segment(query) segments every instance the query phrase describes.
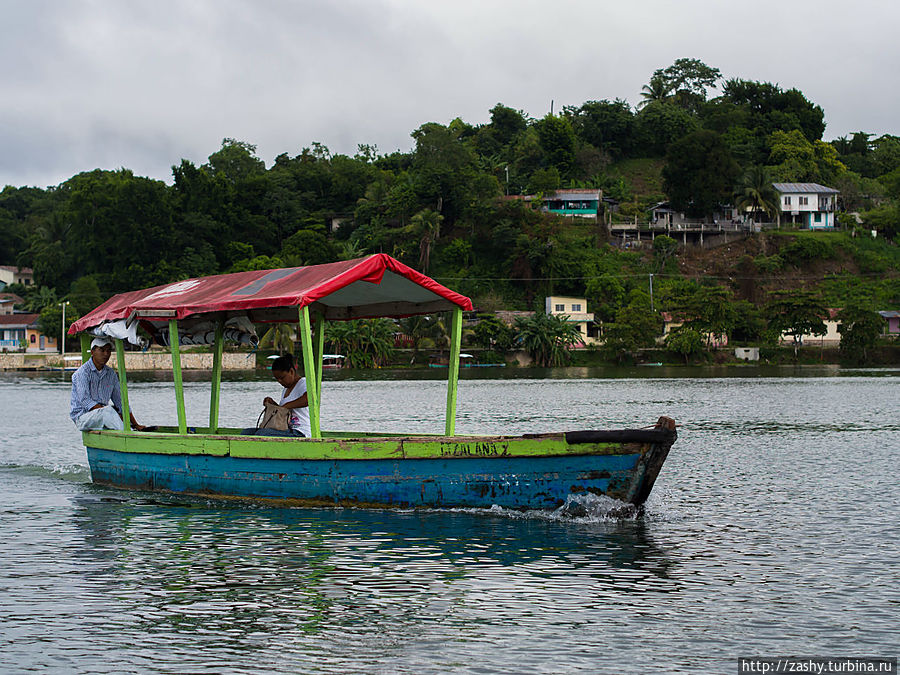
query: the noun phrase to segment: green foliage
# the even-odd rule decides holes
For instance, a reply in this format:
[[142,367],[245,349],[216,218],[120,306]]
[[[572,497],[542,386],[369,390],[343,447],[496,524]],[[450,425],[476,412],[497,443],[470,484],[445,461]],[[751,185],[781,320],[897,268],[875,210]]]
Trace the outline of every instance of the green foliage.
[[657,102],[652,102],[643,108],[636,117],[636,143],[643,152],[650,156],[659,157],[665,155],[669,145],[679,139],[698,129],[698,124],[691,114],[679,107]]
[[756,221],[761,213],[767,216],[770,220],[774,220],[780,211],[780,198],[774,187],[770,173],[765,167],[751,166],[742,176],[734,193],[734,205],[738,210],[743,211],[749,210],[752,218]]
[[574,165],[576,145],[575,133],[571,123],[566,117],[549,114],[535,125],[540,143],[549,166],[556,168],[561,176],[567,176],[571,171]]
[[104,301],[95,278],[91,276],[85,276],[78,279],[72,283],[68,298],[76,312],[80,315],[85,315],[99,305]]
[[581,337],[576,324],[569,323],[565,317],[538,312],[528,317],[520,317],[516,319],[516,342],[527,351],[537,365],[544,366],[561,366],[567,364],[571,357],[569,352],[572,347],[580,341]]
[[780,255],[776,254],[771,256],[759,256],[753,259],[754,264],[759,271],[764,274],[773,274],[781,270],[786,262],[784,260]]
[[767,162],[772,168],[772,174],[776,181],[787,182],[813,182],[827,185],[832,183],[848,169],[839,161],[837,153],[833,146],[818,140],[811,141],[805,137],[801,131],[796,129],[789,131],[774,131],[769,138],[770,155]]
[[896,241],[900,232],[900,207],[896,204],[888,204],[873,209],[864,213],[862,217],[865,224],[868,228],[876,230],[879,236],[883,237],[891,241]]
[[283,261],[291,261],[290,264],[299,266],[321,264],[336,261],[339,257],[337,247],[321,233],[309,230],[299,230],[284,241],[279,258]]
[[615,321],[604,327],[604,336],[605,340],[601,350],[607,358],[611,358],[621,362],[632,360],[640,349],[655,346],[657,337],[661,331],[661,321],[659,316],[650,311],[649,298],[644,294],[633,294],[628,305],[620,309],[616,314]]
[[734,184],[740,170],[720,136],[713,131],[701,130],[689,134],[672,143],[669,148],[663,173],[664,186],[673,207],[692,216],[710,216],[720,205],[730,202]]
[[791,291],[777,291],[772,294],[766,310],[769,319],[768,330],[770,339],[777,341],[781,335],[788,335],[793,337],[795,359],[802,335],[824,335],[828,332],[824,322],[827,313],[820,296],[811,291],[799,289]]
[[814,261],[833,259],[836,255],[836,250],[833,240],[819,235],[828,233],[806,233],[802,235],[791,237],[789,243],[782,248],[779,254],[785,263],[800,267]]
[[836,318],[842,322],[838,327],[841,337],[839,349],[843,358],[849,361],[857,363],[865,363],[868,359],[868,353],[875,345],[878,339],[884,330],[885,322],[881,315],[869,308],[858,304],[852,304],[843,308]]
[[683,357],[686,365],[690,359],[703,353],[704,340],[700,332],[693,328],[682,326],[667,334],[665,341],[666,348],[670,351]]
[[586,288],[586,299],[595,316],[595,321],[609,322],[614,320],[617,313],[624,305],[626,300],[626,291],[624,286],[617,276],[610,274],[605,274],[599,277],[589,279]]
[[270,326],[260,338],[259,345],[260,348],[271,348],[275,350],[280,354],[292,354],[294,351],[294,338],[295,330],[293,325],[284,323],[275,323]]
[[360,320],[329,322],[325,328],[325,340],[328,348],[345,355],[351,368],[367,368],[386,364],[394,354],[394,334],[397,328],[393,321],[386,319],[366,319]]
[[655,267],[658,274],[665,269],[668,262],[674,259],[677,254],[679,245],[676,240],[666,235],[656,236],[653,242],[653,251]]
[[615,158],[630,155],[634,146],[634,114],[626,101],[617,99],[613,101],[588,101],[578,108],[568,107],[564,109],[564,114],[570,119],[577,138],[584,143],[588,144]]
[[514,347],[515,337],[514,331],[496,316],[491,314],[481,314],[474,330],[474,342],[484,348],[494,351],[505,352]]

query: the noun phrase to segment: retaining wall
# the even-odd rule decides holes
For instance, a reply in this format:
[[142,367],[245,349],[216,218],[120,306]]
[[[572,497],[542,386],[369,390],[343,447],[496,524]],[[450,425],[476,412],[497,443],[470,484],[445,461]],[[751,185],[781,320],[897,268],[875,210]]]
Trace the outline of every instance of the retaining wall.
[[[59,354],[51,355],[29,356],[19,353],[2,353],[0,357],[0,370],[31,370],[50,367],[60,368],[62,360]],[[171,353],[150,351],[148,352],[125,352],[125,363],[127,371],[150,370],[172,370]],[[227,352],[223,354],[223,370],[242,370],[256,368],[255,353]],[[188,351],[181,351],[181,364],[183,370],[211,370],[213,354],[209,353],[196,353]],[[116,368],[116,355],[114,351],[107,365]],[[74,365],[70,361],[68,365]]]

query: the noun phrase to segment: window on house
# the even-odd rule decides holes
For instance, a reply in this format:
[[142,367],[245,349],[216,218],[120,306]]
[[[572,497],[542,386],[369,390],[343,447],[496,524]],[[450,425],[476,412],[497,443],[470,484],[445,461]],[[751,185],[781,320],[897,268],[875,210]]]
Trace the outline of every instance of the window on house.
[[784,204],[787,205],[791,205],[791,197],[789,196],[785,196],[784,199]]
[[30,341],[33,345],[36,341],[36,337],[33,333],[30,337]]
[[572,311],[575,312],[581,312],[581,304],[572,304]]
[[814,216],[814,221],[818,223],[821,222],[821,214],[819,213],[815,213]]
[[555,310],[553,311],[560,312],[564,312],[565,308],[564,304],[556,304],[555,306]]
[[808,197],[801,197],[803,196],[799,197],[799,205],[808,205]]

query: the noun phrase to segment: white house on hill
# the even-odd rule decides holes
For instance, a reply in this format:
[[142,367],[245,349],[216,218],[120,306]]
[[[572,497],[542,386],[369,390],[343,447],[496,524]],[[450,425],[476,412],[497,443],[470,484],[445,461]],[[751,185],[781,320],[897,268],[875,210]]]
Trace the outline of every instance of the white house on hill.
[[779,196],[781,210],[780,223],[796,223],[812,229],[833,229],[836,224],[835,220],[836,198],[840,191],[814,183],[774,183],[773,185]]

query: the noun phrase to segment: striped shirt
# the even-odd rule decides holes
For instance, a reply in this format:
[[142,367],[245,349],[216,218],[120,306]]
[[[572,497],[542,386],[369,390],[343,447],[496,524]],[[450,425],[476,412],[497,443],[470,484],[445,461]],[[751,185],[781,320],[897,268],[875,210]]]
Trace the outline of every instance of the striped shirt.
[[72,382],[70,418],[74,421],[97,405],[107,405],[111,400],[115,409],[121,413],[121,399],[119,382],[117,374],[112,368],[105,366],[99,372],[94,365],[91,358],[73,373]]

